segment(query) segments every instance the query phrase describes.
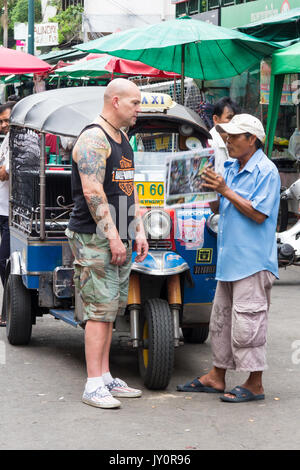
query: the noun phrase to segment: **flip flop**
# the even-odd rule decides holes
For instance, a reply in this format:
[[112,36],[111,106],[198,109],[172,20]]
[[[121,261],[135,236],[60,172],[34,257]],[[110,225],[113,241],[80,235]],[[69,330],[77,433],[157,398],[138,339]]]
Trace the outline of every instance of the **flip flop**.
[[225,390],[220,390],[213,387],[203,385],[197,378],[194,380],[183,385],[177,385],[177,391],[188,392],[195,392],[214,393],[223,393],[224,391]]
[[1,320],[0,318],[0,327],[6,327],[6,321],[5,320]]
[[228,397],[224,396],[220,397],[220,398],[223,402],[238,403],[251,401],[262,400],[265,398],[265,394],[254,394],[249,390],[243,387],[239,386],[238,386],[234,388],[229,392],[226,393],[230,394],[235,395],[235,398]]

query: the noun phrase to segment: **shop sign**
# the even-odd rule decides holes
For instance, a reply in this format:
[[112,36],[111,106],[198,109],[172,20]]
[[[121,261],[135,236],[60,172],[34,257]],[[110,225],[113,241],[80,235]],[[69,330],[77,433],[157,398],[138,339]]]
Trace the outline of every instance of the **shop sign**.
[[[50,23],[45,23],[35,24],[34,29],[34,36],[35,46],[40,47],[58,45],[58,23],[48,22]],[[16,23],[14,27],[14,40],[26,40],[28,35],[28,23]]]
[[35,43],[37,47],[57,45],[58,43],[58,23],[54,23],[50,22],[51,23],[47,23],[35,24],[34,30],[35,32]]
[[299,7],[299,0],[257,0],[253,2],[247,2],[239,5],[224,7],[221,8],[221,26],[232,28],[247,25],[253,22],[260,21],[269,18],[278,14],[287,12],[291,9]]

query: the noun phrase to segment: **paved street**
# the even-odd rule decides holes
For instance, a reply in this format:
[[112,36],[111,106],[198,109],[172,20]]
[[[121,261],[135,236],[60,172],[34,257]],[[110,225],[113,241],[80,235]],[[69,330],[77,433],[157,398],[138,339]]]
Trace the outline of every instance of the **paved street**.
[[[48,316],[37,320],[30,345],[26,347],[12,347],[7,342],[4,328],[0,328],[0,391],[1,409],[0,432],[0,449],[116,449],[120,450],[159,449],[185,450],[190,449],[298,449],[300,440],[300,402],[299,398],[300,382],[300,309],[299,304],[300,268],[292,267],[280,272],[281,278],[274,286],[270,316],[268,358],[269,368],[264,377],[266,400],[262,402],[239,404],[222,403],[217,396],[208,394],[187,394],[175,392],[176,384],[185,382],[206,371],[210,366],[210,341],[202,345],[186,345],[177,350],[174,374],[167,390],[162,392],[145,390],[141,399],[124,399],[120,410],[105,410],[92,408],[81,403],[81,396],[85,380],[85,368],[83,344],[83,331],[67,325]],[[111,367],[113,374],[127,380],[133,387],[141,387],[135,355],[122,340],[121,344],[115,339],[113,344]],[[244,382],[245,374],[230,372],[228,376],[227,389]]]

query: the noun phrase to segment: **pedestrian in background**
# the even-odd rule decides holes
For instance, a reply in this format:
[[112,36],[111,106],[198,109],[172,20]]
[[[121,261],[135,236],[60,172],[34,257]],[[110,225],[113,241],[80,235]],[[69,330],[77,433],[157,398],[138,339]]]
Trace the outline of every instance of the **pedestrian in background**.
[[[0,105],[0,132],[5,135],[5,136],[0,148],[0,233],[1,237],[0,250],[0,274],[3,287],[5,283],[5,272],[7,260],[10,255],[10,245],[9,222],[8,220],[9,210],[9,136],[10,118],[12,110],[16,102],[11,101]],[[0,318],[0,326],[5,326],[6,324],[4,319]]]
[[216,129],[217,125],[229,122],[235,115],[239,113],[239,108],[237,104],[229,97],[223,97],[214,105],[213,112],[213,119],[214,127],[210,131],[212,138],[208,140],[209,145],[215,150],[215,163],[214,165],[216,173],[223,175],[224,171],[224,162],[230,159],[226,144],[227,135],[221,128],[219,133]]

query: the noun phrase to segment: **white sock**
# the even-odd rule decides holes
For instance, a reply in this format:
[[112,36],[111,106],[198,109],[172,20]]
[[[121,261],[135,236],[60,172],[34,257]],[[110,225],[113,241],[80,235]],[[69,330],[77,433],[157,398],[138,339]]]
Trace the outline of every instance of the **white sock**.
[[96,377],[88,378],[86,384],[85,389],[87,393],[90,393],[94,391],[99,387],[101,386],[104,387],[104,384],[103,379],[100,375],[100,377]]
[[111,372],[108,372],[104,374],[102,376],[105,386],[106,385],[110,383],[114,380],[110,373]]

